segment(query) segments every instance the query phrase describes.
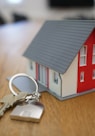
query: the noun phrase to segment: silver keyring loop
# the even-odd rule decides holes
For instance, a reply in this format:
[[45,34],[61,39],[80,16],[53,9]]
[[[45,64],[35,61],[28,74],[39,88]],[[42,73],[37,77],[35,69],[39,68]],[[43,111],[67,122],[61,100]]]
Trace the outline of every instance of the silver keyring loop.
[[18,94],[13,90],[12,85],[14,79],[21,76],[24,76],[29,78],[35,83],[36,87],[35,94],[38,95],[39,95],[38,89],[38,85],[34,78],[33,77],[28,75],[24,73],[21,73],[17,74],[11,77],[10,81],[9,82],[9,88],[13,95],[17,96]]

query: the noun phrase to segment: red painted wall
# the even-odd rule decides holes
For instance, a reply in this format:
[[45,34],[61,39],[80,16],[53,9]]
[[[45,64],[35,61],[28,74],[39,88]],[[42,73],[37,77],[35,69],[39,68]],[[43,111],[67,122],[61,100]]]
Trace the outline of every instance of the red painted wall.
[[[77,91],[78,93],[83,92],[87,90],[89,90],[95,88],[95,79],[92,78],[93,69],[95,69],[95,64],[92,64],[92,60],[93,48],[93,44],[95,44],[95,29],[94,29],[86,41],[83,45],[87,45],[87,65],[85,66],[80,66],[80,51],[78,54],[78,82]],[[80,73],[83,72],[84,72],[84,82],[80,82]]]

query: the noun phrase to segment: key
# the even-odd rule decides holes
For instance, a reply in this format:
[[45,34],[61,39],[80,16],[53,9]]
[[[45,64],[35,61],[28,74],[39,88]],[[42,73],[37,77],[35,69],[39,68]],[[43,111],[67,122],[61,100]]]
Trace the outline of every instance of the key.
[[37,101],[31,101],[33,102],[24,105],[20,105],[16,106],[16,107],[12,112],[10,115],[10,118],[16,120],[26,121],[39,122],[40,121],[43,114],[44,109],[44,105]]
[[[0,117],[2,117],[5,111],[11,107],[15,104],[20,101],[25,101],[25,99],[26,99],[28,94],[23,92],[21,92],[16,96],[15,96],[12,94],[7,95],[3,97],[0,101],[1,104],[3,104],[0,108]],[[31,98],[31,97],[30,96],[30,98]]]
[[32,83],[33,82],[35,86],[35,91],[31,91],[32,94],[30,96],[26,96],[25,101],[25,103],[21,105],[17,105],[10,115],[10,118],[13,119],[25,121],[39,122],[42,116],[44,109],[44,105],[39,102],[39,97],[41,96],[39,92],[38,91],[38,85],[34,78],[23,73],[19,73],[21,74],[17,74],[12,77],[9,82],[9,86],[10,90],[12,93],[13,94],[16,96],[18,95],[14,90],[12,86],[12,83],[15,78],[20,77],[22,76],[26,78],[26,77],[30,79]]

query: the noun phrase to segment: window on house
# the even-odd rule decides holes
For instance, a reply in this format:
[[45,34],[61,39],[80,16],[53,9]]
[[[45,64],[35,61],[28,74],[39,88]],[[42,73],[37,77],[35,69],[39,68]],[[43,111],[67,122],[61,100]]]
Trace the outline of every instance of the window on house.
[[33,62],[31,60],[30,65],[30,69],[33,70]]
[[92,60],[92,64],[95,64],[95,43],[93,46],[93,51]]
[[95,79],[95,70],[94,68],[92,75],[92,79]]
[[56,72],[54,72],[54,81],[57,85],[58,83],[58,73]]
[[80,82],[84,82],[84,72],[81,72],[80,75]]
[[87,52],[87,48],[88,47],[84,46],[80,49],[80,66],[85,66],[86,64]]

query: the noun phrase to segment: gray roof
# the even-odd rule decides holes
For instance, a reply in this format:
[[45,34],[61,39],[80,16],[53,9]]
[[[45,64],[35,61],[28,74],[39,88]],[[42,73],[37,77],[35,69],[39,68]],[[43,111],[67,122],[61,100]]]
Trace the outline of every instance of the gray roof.
[[40,64],[50,68],[60,73],[64,73],[68,68],[77,54],[79,50],[86,40],[92,31],[95,27],[95,20],[64,20],[60,21],[46,21],[34,39],[30,45],[27,49],[24,54],[27,58],[31,59],[36,62]]

